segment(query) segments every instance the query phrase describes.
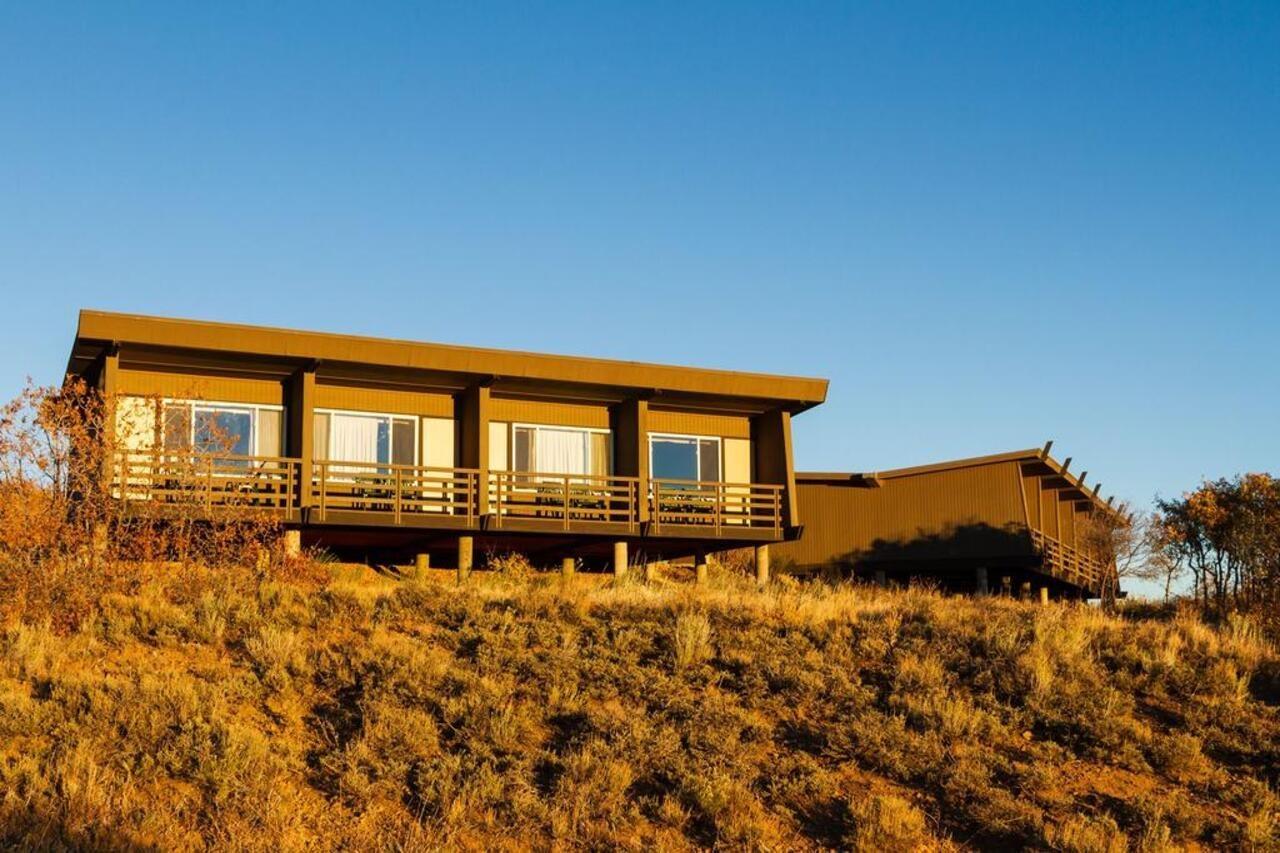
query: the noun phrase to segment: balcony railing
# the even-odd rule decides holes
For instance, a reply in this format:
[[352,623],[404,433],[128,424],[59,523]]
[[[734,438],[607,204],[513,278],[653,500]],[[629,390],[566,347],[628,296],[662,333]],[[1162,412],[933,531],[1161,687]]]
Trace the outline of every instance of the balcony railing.
[[[205,455],[166,451],[121,451],[112,456],[111,495],[126,501],[199,508],[252,507],[293,514],[309,505],[310,520],[325,523],[409,524],[419,526],[480,527],[481,473],[472,469],[321,460],[312,463],[309,476],[304,476],[302,460],[284,457]],[[488,523],[496,528],[638,534],[645,508],[654,534],[725,536],[748,532],[781,536],[783,525],[783,486],[654,479],[644,495],[636,477],[501,471],[490,471],[487,479]]]
[[633,533],[639,526],[639,479],[631,477],[595,475],[571,475],[529,472],[493,471],[489,478],[489,500],[495,523],[499,527],[512,521],[559,527],[568,530],[578,527],[621,525]]
[[296,506],[299,489],[299,460],[280,457],[193,454],[167,451],[117,451],[112,458],[111,495],[125,500],[209,510],[234,507],[286,511]]
[[651,517],[656,529],[671,525],[695,526],[709,529],[717,535],[745,527],[771,529],[780,536],[782,528],[782,486],[777,485],[662,479],[651,481]]
[[1108,568],[1105,563],[1036,529],[1030,529],[1033,546],[1042,557],[1044,567],[1048,574],[1084,589],[1095,590],[1101,589],[1108,573]]
[[479,474],[476,470],[452,468],[374,463],[315,461],[311,481],[311,504],[315,507],[320,521],[325,521],[332,512],[377,513],[388,515],[393,524],[403,523],[407,517],[429,521],[432,515],[462,517],[469,523],[474,522],[477,504]]

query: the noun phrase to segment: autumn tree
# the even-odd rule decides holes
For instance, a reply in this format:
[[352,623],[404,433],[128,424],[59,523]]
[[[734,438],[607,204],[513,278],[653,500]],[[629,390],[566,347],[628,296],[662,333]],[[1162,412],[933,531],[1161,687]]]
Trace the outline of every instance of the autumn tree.
[[1276,620],[1280,598],[1280,480],[1268,474],[1256,473],[1205,482],[1179,499],[1158,500],[1155,521],[1155,541],[1162,556],[1184,568],[1191,575],[1193,596],[1200,605],[1219,614],[1238,609],[1257,613],[1270,621]]

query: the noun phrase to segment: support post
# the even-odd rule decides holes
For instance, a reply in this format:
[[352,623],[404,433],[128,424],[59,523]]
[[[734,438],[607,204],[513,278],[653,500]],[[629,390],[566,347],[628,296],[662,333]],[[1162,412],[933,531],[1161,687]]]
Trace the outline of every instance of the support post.
[[753,470],[754,481],[764,484],[777,485],[783,488],[781,498],[782,528],[792,527],[799,524],[793,457],[790,413],[782,408],[754,416],[751,420],[750,432],[754,459]]
[[570,578],[575,574],[576,568],[576,559],[573,557],[563,557],[561,563],[561,575],[565,578]]
[[297,529],[289,529],[284,532],[283,541],[283,549],[286,557],[300,557],[302,552],[301,541],[301,531]]
[[470,536],[458,536],[457,579],[459,583],[464,582],[468,577],[472,569],[474,552],[474,538]]
[[614,543],[613,554],[613,569],[615,577],[620,578],[626,575],[628,564],[628,545],[626,541],[618,541]]
[[[313,500],[313,467],[316,451],[314,444],[314,407],[316,395],[316,366],[314,363],[295,372],[288,382],[287,431],[287,454],[300,460],[299,479],[296,492],[299,507],[309,507]],[[321,448],[320,455],[323,460],[327,454],[327,448]]]
[[755,557],[756,579],[758,586],[763,587],[767,585],[770,578],[770,558],[769,545],[758,545],[755,550]]
[[1024,601],[1030,601],[1032,594],[1032,585],[1030,581],[1025,581],[1021,583],[1020,592],[1020,599]]
[[1039,588],[1039,600],[1041,605],[1047,605],[1049,602],[1049,589],[1046,585]]
[[458,453],[460,467],[478,470],[478,492],[476,496],[476,511],[481,518],[488,515],[490,507],[490,492],[489,473],[490,459],[489,436],[491,390],[488,384],[480,384],[468,388],[459,395],[457,409]]
[[988,572],[986,567],[977,567],[975,571],[975,591],[977,596],[984,597],[989,594],[988,577]]
[[648,426],[649,404],[646,398],[633,398],[617,404],[610,410],[610,424],[614,438],[614,471],[616,475],[637,478],[635,517],[638,523],[644,523],[650,520]]
[[427,553],[418,553],[415,557],[415,572],[420,577],[425,575],[430,570],[430,555]]
[[708,568],[706,555],[700,552],[695,555],[695,584],[700,586],[706,584],[708,575]]
[[882,569],[877,569],[875,572],[875,584],[877,587],[884,588],[887,586],[887,578],[886,571]]
[[1001,594],[1005,597],[1012,597],[1012,578],[1006,575],[1001,577]]

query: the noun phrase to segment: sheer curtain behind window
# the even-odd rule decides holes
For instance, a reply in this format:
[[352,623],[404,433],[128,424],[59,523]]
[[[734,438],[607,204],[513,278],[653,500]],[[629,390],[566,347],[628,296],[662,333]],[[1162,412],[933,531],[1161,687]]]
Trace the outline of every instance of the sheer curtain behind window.
[[[330,458],[338,461],[361,462],[379,462],[379,427],[383,422],[375,418],[334,414],[331,417],[329,430]],[[334,466],[334,472],[354,473],[366,470],[362,468]]]
[[543,473],[570,474],[587,474],[587,464],[588,450],[586,433],[573,431],[548,429],[539,429],[536,434],[536,443],[535,456],[537,469]]

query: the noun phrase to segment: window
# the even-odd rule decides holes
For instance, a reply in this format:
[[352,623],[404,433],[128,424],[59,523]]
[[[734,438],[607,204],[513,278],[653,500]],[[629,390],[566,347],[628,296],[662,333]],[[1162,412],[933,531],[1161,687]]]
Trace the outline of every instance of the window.
[[525,425],[514,425],[513,429],[512,448],[512,467],[514,471],[553,474],[570,474],[607,476],[611,469],[610,433],[605,430]]
[[721,440],[717,437],[666,435],[650,435],[650,462],[651,478],[659,480],[676,480],[714,482],[721,482]]
[[163,445],[166,450],[190,450],[203,454],[234,456],[280,456],[282,441],[282,409],[277,407],[173,400],[163,402]]
[[314,423],[315,454],[318,459],[341,462],[415,465],[417,460],[417,418],[367,413],[328,411],[316,411]]

